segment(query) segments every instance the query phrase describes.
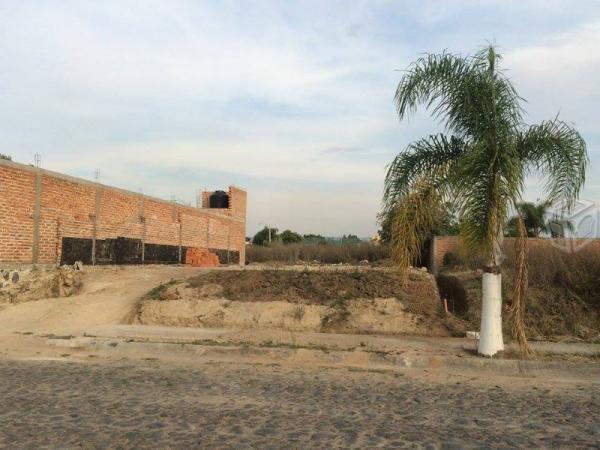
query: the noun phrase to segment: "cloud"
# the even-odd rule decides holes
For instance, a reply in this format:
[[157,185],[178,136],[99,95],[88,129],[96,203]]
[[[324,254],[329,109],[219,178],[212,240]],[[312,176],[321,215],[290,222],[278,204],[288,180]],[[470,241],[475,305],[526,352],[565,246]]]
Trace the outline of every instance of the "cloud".
[[321,154],[328,155],[326,154],[347,153],[358,153],[367,152],[370,150],[369,149],[361,147],[331,147],[322,151]]
[[592,3],[555,2],[441,2],[433,1],[381,2],[311,1],[302,2],[138,1],[42,1],[0,2],[0,150],[23,162],[31,161],[34,153],[41,153],[44,167],[91,178],[96,167],[106,182],[168,198],[172,195],[193,202],[195,188],[240,184],[249,190],[249,223],[270,222],[282,228],[298,228],[304,232],[371,234],[375,231],[385,165],[411,141],[440,129],[424,112],[400,124],[394,111],[393,95],[401,70],[420,54],[449,48],[456,52],[471,52],[491,38],[503,46],[507,66],[527,104],[532,122],[551,117],[560,109],[562,118],[576,122],[590,139],[590,152],[597,153],[600,132],[594,118],[598,116],[598,57],[593,46],[599,39],[600,9]]

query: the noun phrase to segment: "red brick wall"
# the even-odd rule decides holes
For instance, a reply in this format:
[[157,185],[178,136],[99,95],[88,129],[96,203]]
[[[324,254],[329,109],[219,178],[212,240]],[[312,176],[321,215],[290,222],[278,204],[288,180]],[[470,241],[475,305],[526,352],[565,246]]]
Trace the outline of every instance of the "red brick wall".
[[0,261],[31,261],[31,257],[33,229],[33,213],[35,193],[35,174],[31,172],[26,172],[10,167],[0,166]]
[[434,273],[437,273],[443,265],[443,260],[445,255],[450,252],[457,253],[459,249],[459,240],[458,236],[435,236],[432,241],[431,247],[430,264],[429,270]]
[[62,237],[92,238],[97,205],[96,237],[100,239],[122,237],[140,239],[149,244],[180,245],[187,247],[213,248],[240,252],[240,263],[245,262],[245,232],[246,192],[230,186],[230,209],[202,209],[181,205],[131,192],[8,161],[0,160],[0,262],[31,263],[33,256],[35,200],[36,196],[36,173],[41,177],[38,263],[55,263],[60,261],[61,241]]

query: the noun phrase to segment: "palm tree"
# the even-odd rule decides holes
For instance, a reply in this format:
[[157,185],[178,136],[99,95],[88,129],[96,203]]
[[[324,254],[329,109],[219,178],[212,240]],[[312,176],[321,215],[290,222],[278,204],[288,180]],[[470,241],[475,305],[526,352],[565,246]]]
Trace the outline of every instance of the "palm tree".
[[[544,201],[536,204],[529,202],[522,202],[517,205],[518,211],[523,219],[523,221],[528,237],[538,238],[543,233],[549,234],[553,238],[565,236],[565,229],[573,230],[573,226],[571,222],[563,218],[558,214],[554,214],[548,219],[549,214],[548,210],[552,206],[552,202]],[[515,215],[508,221],[505,232],[506,236],[516,237],[518,234],[518,227],[519,216]]]
[[460,235],[465,247],[485,258],[487,264],[483,268],[482,315],[478,352],[485,355],[493,355],[504,349],[502,331],[501,264],[503,260],[501,246],[509,209],[514,209],[518,214],[517,267],[512,300],[513,334],[518,340],[523,352],[529,352],[523,324],[524,295],[527,282],[526,251],[526,230],[517,206],[520,202],[526,176],[534,171],[546,178],[547,201],[553,202],[562,201],[569,209],[577,198],[584,183],[588,159],[584,140],[572,126],[556,118],[530,127],[524,123],[520,97],[511,82],[499,67],[501,56],[492,45],[471,56],[463,57],[444,53],[426,55],[411,64],[399,83],[395,96],[397,111],[401,121],[423,104],[445,126],[445,133],[430,136],[413,142],[395,158],[388,168],[385,180],[384,199],[385,210],[395,209],[392,243],[394,260],[405,268],[421,249],[423,232],[431,227],[433,219],[430,213],[442,202],[450,201],[459,205]]

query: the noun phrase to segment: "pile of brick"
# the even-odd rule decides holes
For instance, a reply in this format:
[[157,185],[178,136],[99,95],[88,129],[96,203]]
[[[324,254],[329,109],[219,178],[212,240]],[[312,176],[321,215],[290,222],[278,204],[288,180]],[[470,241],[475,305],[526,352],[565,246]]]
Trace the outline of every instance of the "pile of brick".
[[205,248],[188,248],[186,251],[186,264],[197,267],[219,267],[219,258],[217,254],[211,252]]

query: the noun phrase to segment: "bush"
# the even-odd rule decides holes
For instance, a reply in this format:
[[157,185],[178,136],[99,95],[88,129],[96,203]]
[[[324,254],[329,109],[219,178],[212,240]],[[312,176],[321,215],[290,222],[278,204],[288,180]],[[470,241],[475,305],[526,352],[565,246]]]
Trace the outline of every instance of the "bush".
[[297,243],[288,245],[274,244],[268,247],[258,246],[248,246],[246,252],[246,258],[248,263],[257,263],[276,262],[290,264],[315,262],[329,264],[346,263],[355,264],[361,261],[366,260],[372,263],[390,258],[388,246],[377,246],[369,243],[351,244],[321,244],[321,245]]
[[288,244],[298,243],[302,242],[303,239],[301,235],[288,229],[289,230],[284,230],[279,237],[282,243],[287,245]]
[[265,226],[264,228],[255,234],[252,240],[252,245],[269,245],[277,241],[278,237],[278,228],[269,228]]
[[463,260],[458,253],[453,252],[449,252],[445,253],[443,257],[443,266],[447,268],[452,268],[459,267],[464,265],[464,261]]

